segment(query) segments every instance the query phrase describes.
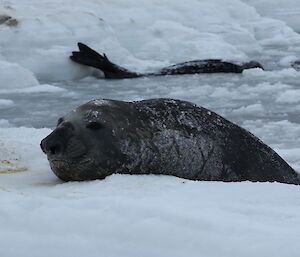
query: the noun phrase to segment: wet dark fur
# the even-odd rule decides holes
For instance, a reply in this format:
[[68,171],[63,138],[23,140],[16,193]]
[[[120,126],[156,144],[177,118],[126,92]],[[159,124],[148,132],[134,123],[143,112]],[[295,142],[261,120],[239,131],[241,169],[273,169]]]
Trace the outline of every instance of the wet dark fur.
[[192,180],[231,181],[274,181],[298,185],[300,181],[299,175],[274,151],[249,132],[223,118],[217,114],[206,109],[184,101],[169,99],[154,99],[134,102],[126,102],[111,100],[97,100],[86,103],[60,119],[57,128],[41,142],[42,150],[47,154],[52,169],[58,177],[64,180],[85,180],[103,178],[114,173],[133,174],[158,174],[171,175]]

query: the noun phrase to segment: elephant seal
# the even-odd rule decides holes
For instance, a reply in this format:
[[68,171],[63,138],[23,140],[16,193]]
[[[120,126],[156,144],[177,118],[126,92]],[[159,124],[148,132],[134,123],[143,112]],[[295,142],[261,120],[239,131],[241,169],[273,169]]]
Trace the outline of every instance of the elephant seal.
[[175,75],[187,74],[208,73],[241,73],[244,69],[259,68],[263,69],[262,65],[256,61],[252,61],[241,64],[237,64],[229,62],[223,61],[220,59],[215,59],[197,60],[185,62],[166,67],[157,72],[151,73],[142,73],[132,72],[111,62],[110,61],[105,54],[102,55],[82,43],[78,43],[79,51],[74,51],[70,57],[74,62],[99,69],[103,72],[106,79],[114,79],[133,78],[145,76]]
[[65,181],[74,180],[78,181],[85,180],[102,179],[114,173],[129,174],[157,174],[170,175],[193,180],[222,181],[273,181],[292,184],[300,184],[300,177],[283,159],[270,148],[249,132],[209,110],[185,101],[163,98],[129,102],[104,99],[94,100],[80,106],[76,109],[58,120],[57,128],[41,142],[41,148],[47,155],[52,170],[60,178]]

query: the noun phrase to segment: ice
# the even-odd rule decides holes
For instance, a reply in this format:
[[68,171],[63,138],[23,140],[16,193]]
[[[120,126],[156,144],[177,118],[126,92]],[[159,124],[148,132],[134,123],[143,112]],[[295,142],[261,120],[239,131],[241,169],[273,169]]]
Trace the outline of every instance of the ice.
[[[205,107],[246,128],[276,150],[296,171],[300,172],[300,73],[291,67],[291,63],[300,59],[300,0],[203,0],[119,1],[3,0],[0,6],[0,14],[12,17],[0,23],[0,243],[0,256],[16,257],[24,254],[32,257],[49,256],[126,256],[190,256],[224,257],[243,256],[281,256],[298,257],[300,252],[299,187],[274,183],[238,183],[196,182],[168,176],[137,176],[113,175],[101,181],[63,183],[56,178],[39,146],[41,139],[48,135],[56,125],[57,119],[84,103],[94,99],[137,100],[160,97],[180,98]],[[68,56],[77,49],[76,42],[82,42],[107,55],[112,61],[133,71],[150,72],[172,64],[196,59],[217,58],[232,61],[258,60],[266,70],[256,69],[246,70],[241,74],[207,74],[115,80],[105,80],[90,76],[100,73],[69,61]]]
[[8,120],[2,119],[0,119],[0,128],[4,128],[11,127],[11,125]]
[[250,115],[257,116],[261,115],[259,113],[263,114],[264,112],[265,111],[263,106],[259,103],[250,105],[246,106],[243,106],[239,108],[232,111],[233,114],[236,115],[241,115],[245,116]]
[[26,88],[24,87],[34,86],[38,85],[38,82],[33,73],[29,70],[19,65],[18,64],[5,62],[0,60],[0,76],[1,74],[0,81],[0,90],[7,89]]
[[32,87],[22,88],[21,89],[17,88],[6,89],[2,90],[0,88],[0,93],[4,94],[15,93],[59,93],[66,92],[67,90],[60,87],[55,86],[47,84],[43,84],[41,85],[37,85]]
[[300,31],[299,19],[300,9],[300,5],[298,0],[287,0],[283,1],[279,0],[266,0],[262,1],[258,0],[244,0],[242,1],[256,8],[257,12],[264,16],[270,17],[276,19],[282,20],[292,28],[299,33]]
[[[157,5],[155,1],[128,1],[124,4],[88,0],[83,4],[75,4],[70,0],[64,1],[63,8],[60,0],[48,1],[31,0],[25,3],[16,1],[8,1],[0,7],[0,13],[10,16],[19,22],[14,26],[0,25],[0,60],[7,65],[18,64],[23,68],[32,72],[38,80],[43,82],[71,80],[81,78],[90,74],[92,70],[72,63],[68,58],[72,50],[76,50],[76,42],[81,41],[101,52],[106,52],[111,59],[121,65],[140,71],[154,70],[168,65],[189,60],[211,58],[216,58],[246,61],[250,59],[255,59],[270,67],[278,66],[280,59],[288,55],[294,55],[299,51],[300,35],[296,33],[282,21],[268,18],[259,14],[261,9],[268,10],[269,6],[260,7],[259,11],[248,4],[254,5],[254,1],[222,0],[212,2],[208,0],[202,1],[189,0],[185,2],[166,0]],[[288,5],[290,9],[299,7],[297,2],[290,1]],[[15,73],[15,68],[11,67],[10,73]],[[22,78],[18,77],[21,85]],[[278,48],[274,53],[274,47]]]
[[14,104],[15,103],[11,100],[4,99],[0,99],[0,110],[2,109],[11,108]]
[[300,79],[300,73],[295,70],[296,69],[290,68],[286,68],[281,70],[271,71],[264,71],[260,69],[256,68],[257,69],[252,69],[244,70],[242,74],[250,79],[251,76],[251,79],[256,78],[258,79],[267,78],[270,80],[275,81],[282,80],[284,79],[285,81],[291,78],[293,79],[295,78]]
[[279,64],[284,67],[290,67],[292,63],[293,63],[299,59],[295,56],[285,56],[287,57],[283,57],[280,61]]
[[287,103],[298,103],[300,98],[300,94],[299,90],[288,90],[286,91],[279,96],[277,97],[276,102]]

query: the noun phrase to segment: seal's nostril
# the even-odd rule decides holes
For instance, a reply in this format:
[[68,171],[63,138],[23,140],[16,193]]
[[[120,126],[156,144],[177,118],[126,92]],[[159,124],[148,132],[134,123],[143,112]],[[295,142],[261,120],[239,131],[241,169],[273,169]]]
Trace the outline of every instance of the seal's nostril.
[[43,152],[48,155],[52,155],[53,158],[56,155],[60,155],[64,153],[65,153],[65,145],[66,147],[68,141],[73,137],[73,133],[71,128],[72,124],[65,123],[69,126],[64,126],[64,123],[63,123],[45,138],[42,140],[40,145]]
[[49,148],[49,152],[53,155],[60,153],[61,149],[60,145],[58,144],[56,144],[54,145]]

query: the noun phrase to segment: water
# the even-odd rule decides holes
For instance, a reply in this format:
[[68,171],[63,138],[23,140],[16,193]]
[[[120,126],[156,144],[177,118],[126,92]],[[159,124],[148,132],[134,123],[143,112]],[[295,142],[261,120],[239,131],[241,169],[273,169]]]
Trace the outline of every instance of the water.
[[[283,93],[289,91],[294,94],[300,94],[299,77],[289,77],[273,78],[277,71],[271,72],[271,76],[259,71],[251,71],[245,74],[206,74],[152,77],[118,80],[107,80],[89,77],[82,80],[51,84],[66,90],[64,92],[22,93],[7,93],[3,95],[5,99],[14,100],[15,106],[2,112],[2,118],[7,120],[15,126],[26,126],[38,128],[45,127],[54,127],[58,118],[80,105],[92,99],[101,98],[124,100],[137,100],[161,97],[168,98],[175,98],[189,101],[212,110],[241,125],[247,121],[263,120],[265,123],[273,121],[287,120],[291,122],[300,123],[299,101],[284,98]],[[258,74],[262,73],[262,78]]]

